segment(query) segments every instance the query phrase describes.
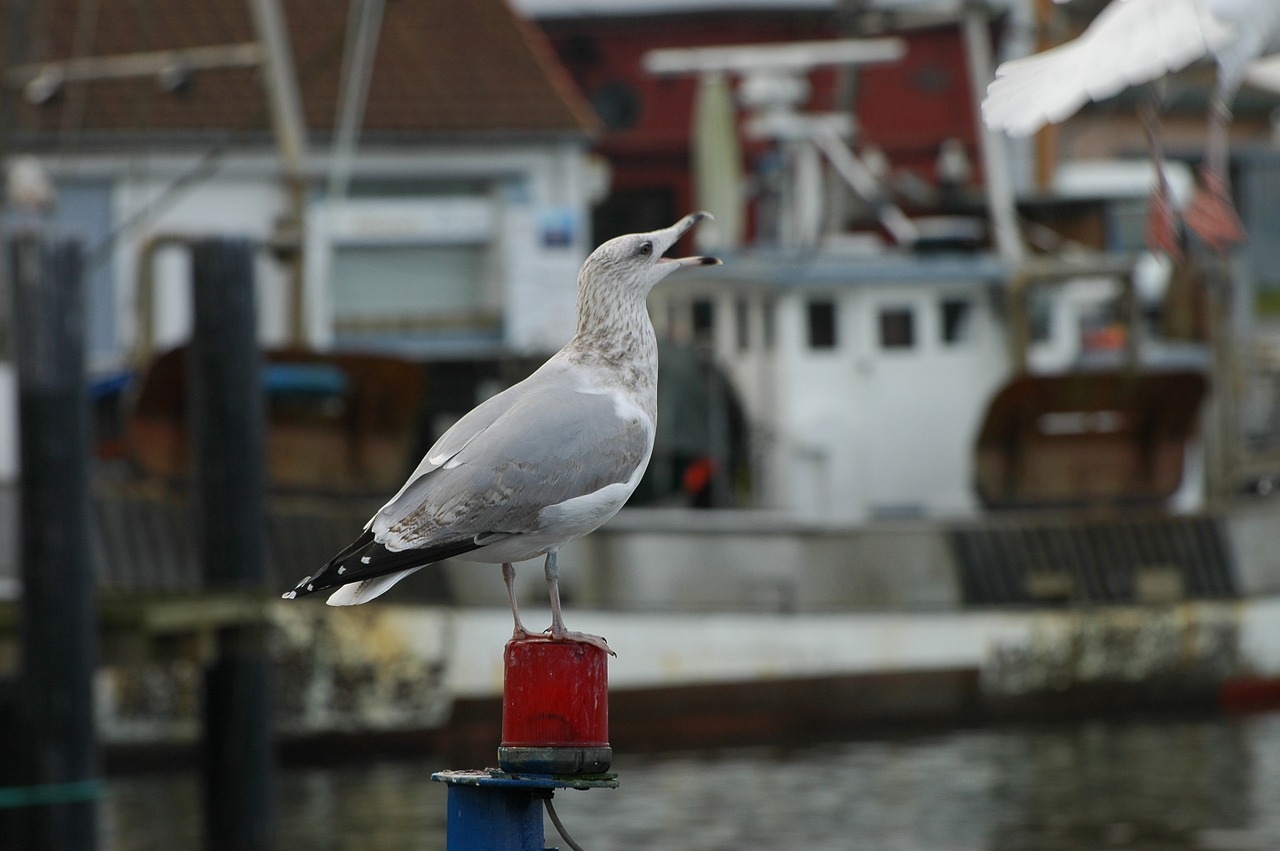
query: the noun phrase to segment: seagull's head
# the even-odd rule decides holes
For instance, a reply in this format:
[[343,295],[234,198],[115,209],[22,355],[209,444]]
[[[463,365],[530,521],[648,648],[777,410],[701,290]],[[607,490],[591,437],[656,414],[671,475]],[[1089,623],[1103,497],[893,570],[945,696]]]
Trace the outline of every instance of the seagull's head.
[[583,267],[583,275],[592,278],[602,274],[628,289],[637,291],[642,295],[647,294],[652,287],[673,272],[683,267],[717,265],[722,262],[717,258],[704,256],[673,258],[664,256],[695,224],[712,216],[705,212],[693,212],[668,228],[645,233],[623,235],[603,243],[588,257]]

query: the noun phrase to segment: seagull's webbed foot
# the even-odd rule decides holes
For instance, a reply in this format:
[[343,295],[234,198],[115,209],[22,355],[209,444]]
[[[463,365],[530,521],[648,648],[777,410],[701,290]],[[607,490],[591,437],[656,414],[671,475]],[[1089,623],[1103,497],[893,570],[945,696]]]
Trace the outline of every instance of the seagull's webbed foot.
[[1232,245],[1243,243],[1247,237],[1244,227],[1227,192],[1223,179],[1212,170],[1206,169],[1201,173],[1201,183],[1187,208],[1184,216],[1187,226],[1194,232],[1215,252],[1223,253]]
[[544,633],[550,641],[566,641],[587,644],[599,648],[611,656],[617,655],[608,645],[604,637],[581,632],[566,630],[561,623],[561,627],[558,631],[554,625]]
[[558,585],[557,553],[554,549],[547,553],[544,569],[549,591],[552,614],[552,623],[546,632],[551,641],[570,641],[584,643],[597,647],[612,656],[617,656],[608,646],[603,637],[584,633],[568,631],[565,626],[562,614]]
[[542,633],[531,633],[521,625],[514,627],[511,637],[509,641],[517,642],[534,639],[542,639],[546,635]]

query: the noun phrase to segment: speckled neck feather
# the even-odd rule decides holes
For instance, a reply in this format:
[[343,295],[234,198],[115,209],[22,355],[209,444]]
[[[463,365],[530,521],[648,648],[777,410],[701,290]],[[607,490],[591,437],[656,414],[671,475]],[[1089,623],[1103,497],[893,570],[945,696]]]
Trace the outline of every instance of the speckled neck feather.
[[576,333],[561,353],[569,361],[608,370],[619,386],[634,394],[652,417],[656,406],[657,360],[657,341],[646,303],[649,285],[628,275],[621,275],[609,263],[592,260],[585,263],[578,277]]

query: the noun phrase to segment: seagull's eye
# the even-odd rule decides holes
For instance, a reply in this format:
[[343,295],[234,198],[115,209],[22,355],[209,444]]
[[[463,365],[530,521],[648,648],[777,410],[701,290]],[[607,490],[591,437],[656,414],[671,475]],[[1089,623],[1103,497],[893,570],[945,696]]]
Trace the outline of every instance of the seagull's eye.
[[651,242],[645,241],[639,246],[639,254],[643,256],[651,255],[653,251],[653,246]]

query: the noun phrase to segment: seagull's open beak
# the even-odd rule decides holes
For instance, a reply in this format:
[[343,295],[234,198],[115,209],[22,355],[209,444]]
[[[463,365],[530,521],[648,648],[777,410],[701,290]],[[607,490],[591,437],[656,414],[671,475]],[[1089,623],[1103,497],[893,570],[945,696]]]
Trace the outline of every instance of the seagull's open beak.
[[674,263],[681,266],[702,266],[719,265],[723,263],[719,258],[708,256],[691,256],[693,257],[675,258],[660,258],[660,262],[665,262]]
[[[698,211],[688,215],[666,230],[657,232],[661,237],[664,252],[672,246],[697,223],[705,219],[709,220],[713,218],[708,212]],[[670,258],[660,255],[658,263],[672,263],[682,266],[702,266],[719,265],[723,262],[718,258],[706,256],[696,256],[681,258]]]

